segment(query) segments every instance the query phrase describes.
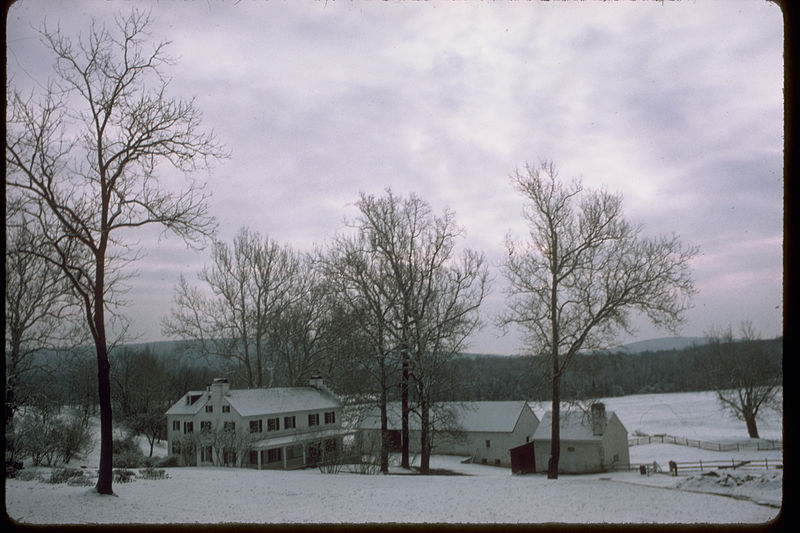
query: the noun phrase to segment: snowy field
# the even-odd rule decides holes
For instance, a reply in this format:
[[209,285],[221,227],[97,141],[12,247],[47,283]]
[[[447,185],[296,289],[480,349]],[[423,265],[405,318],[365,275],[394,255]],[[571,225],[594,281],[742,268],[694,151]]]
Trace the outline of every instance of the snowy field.
[[[168,479],[115,483],[115,497],[100,497],[91,487],[47,484],[40,481],[6,480],[6,511],[13,521],[25,524],[113,524],[420,523],[560,523],[763,524],[777,518],[782,501],[782,470],[718,470],[718,476],[653,474],[645,477],[636,472],[621,472],[574,476],[561,475],[556,481],[539,474],[515,476],[506,468],[461,463],[458,457],[434,456],[431,467],[451,470],[465,475],[418,476],[402,474],[399,468],[392,469],[398,475],[324,474],[316,469],[291,472],[199,467],[167,469]],[[711,393],[639,395],[605,400],[609,409],[616,411],[630,433],[666,434],[710,441],[747,442],[744,424],[721,415]],[[631,446],[631,463],[639,463],[726,460],[782,460],[782,451],[717,452],[667,444]],[[759,421],[762,438],[782,439],[781,417],[773,413]],[[97,452],[72,465],[97,468]],[[163,455],[166,449],[157,446],[156,454]]]

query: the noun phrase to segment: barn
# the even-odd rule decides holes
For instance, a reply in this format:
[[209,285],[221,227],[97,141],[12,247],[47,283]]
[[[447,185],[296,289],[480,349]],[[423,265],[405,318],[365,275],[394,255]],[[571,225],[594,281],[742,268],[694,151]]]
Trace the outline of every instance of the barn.
[[[606,410],[603,403],[593,403],[589,412],[576,409],[560,413],[560,446],[559,473],[569,474],[594,473],[617,469],[627,469],[630,463],[628,447],[628,432],[614,412]],[[550,456],[552,413],[546,411],[533,436],[536,471],[546,471]]]
[[[526,401],[479,401],[475,402],[437,402],[433,415],[434,424],[437,429],[433,439],[433,453],[471,457],[473,462],[505,466],[510,466],[510,448],[529,442],[539,424],[537,417]],[[380,418],[378,408],[373,407],[363,415],[358,425],[359,435],[362,451],[376,451],[380,444]],[[401,442],[401,429],[400,406],[399,402],[391,402],[388,406],[388,426],[393,451],[399,451]],[[409,421],[410,430],[409,447],[413,454],[419,452],[419,416],[412,412]]]

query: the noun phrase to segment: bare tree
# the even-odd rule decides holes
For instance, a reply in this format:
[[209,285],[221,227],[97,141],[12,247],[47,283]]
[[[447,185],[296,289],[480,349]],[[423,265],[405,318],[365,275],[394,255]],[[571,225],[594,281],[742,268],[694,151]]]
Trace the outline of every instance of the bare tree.
[[[479,308],[487,292],[489,282],[488,269],[482,254],[467,249],[458,263],[448,258],[448,262],[428,271],[422,270],[425,289],[418,293],[413,314],[413,324],[410,330],[413,347],[411,373],[415,385],[420,419],[420,472],[424,474],[429,472],[433,440],[436,427],[431,417],[436,401],[445,396],[455,384],[452,378],[449,363],[462,352],[469,336],[479,325]],[[425,263],[430,268],[434,263]]]
[[750,438],[759,438],[757,423],[757,416],[763,407],[781,411],[782,370],[780,353],[776,353],[772,347],[759,340],[758,336],[749,322],[744,322],[740,329],[740,338],[736,339],[730,327],[725,330],[715,329],[708,334],[708,341],[709,356],[706,360],[708,364],[708,374],[721,406],[745,423]]
[[360,385],[361,392],[369,404],[373,398],[380,412],[381,435],[380,452],[380,471],[387,474],[389,467],[388,397],[390,390],[398,385],[398,381],[392,378],[396,364],[394,345],[390,337],[389,319],[398,297],[392,284],[386,280],[386,264],[372,248],[368,228],[358,228],[353,236],[338,236],[325,255],[318,260],[319,266],[343,308],[347,310],[347,316],[354,326],[350,367],[369,376],[369,381]]
[[36,248],[36,236],[29,231],[27,222],[13,210],[9,210],[5,264],[5,339],[6,385],[5,408],[6,432],[12,428],[14,415],[20,404],[25,402],[25,398],[20,397],[19,384],[30,372],[41,369],[41,362],[37,360],[37,354],[46,349],[57,349],[67,342],[79,339],[73,313],[76,309],[70,297],[70,288],[60,270],[53,264],[36,255],[24,252]]
[[362,194],[357,204],[361,214],[354,225],[364,234],[370,250],[380,258],[382,273],[378,286],[389,287],[393,302],[386,325],[401,358],[401,415],[402,467],[409,468],[409,438],[410,382],[413,373],[420,410],[423,459],[420,470],[427,472],[430,448],[427,444],[430,401],[427,391],[441,362],[436,358],[451,358],[477,323],[476,312],[485,293],[487,278],[483,256],[467,250],[461,265],[456,265],[454,247],[463,230],[456,225],[453,211],[445,210],[441,216],[435,216],[429,204],[413,194],[406,198],[396,197],[390,189],[383,198]]
[[42,239],[39,247],[28,251],[61,268],[81,309],[96,349],[101,423],[101,450],[97,492],[112,495],[112,416],[108,354],[114,332],[109,327],[130,271],[125,268],[138,258],[141,250],[127,238],[139,228],[155,224],[193,244],[210,235],[216,224],[207,211],[207,195],[194,179],[183,189],[162,183],[157,172],[159,163],[165,162],[187,174],[226,154],[212,135],[200,131],[201,116],[192,100],[177,100],[168,96],[165,69],[172,62],[164,53],[166,41],[148,47],[148,15],[134,10],[130,15],[116,18],[113,30],[92,24],[87,34],[74,39],[44,25],[40,32],[44,43],[56,57],[55,75],[38,99],[9,87],[6,156],[8,194],[16,199]]
[[307,383],[312,374],[320,373],[329,378],[337,365],[337,361],[342,354],[336,349],[337,339],[342,333],[343,324],[337,319],[334,299],[331,287],[319,269],[315,268],[311,256],[302,256],[298,271],[291,281],[287,305],[274,316],[269,325],[269,345],[274,354],[283,382],[289,386],[299,386]]
[[675,331],[695,292],[688,264],[698,249],[683,246],[677,237],[644,238],[640,227],[631,225],[622,216],[622,196],[602,191],[584,191],[579,181],[566,184],[559,181],[555,164],[543,161],[538,167],[528,165],[512,176],[512,182],[529,203],[525,206],[524,217],[529,226],[530,242],[518,244],[509,235],[506,240],[508,256],[504,264],[504,272],[509,282],[507,311],[500,318],[500,324],[522,326],[533,355],[549,356],[552,382],[552,418],[551,455],[548,467],[548,478],[557,478],[560,446],[559,413],[561,399],[560,382],[565,370],[579,351],[608,348],[620,332],[631,332],[630,316],[633,311],[643,313],[655,324]]
[[268,237],[242,227],[234,240],[232,248],[222,241],[215,241],[213,248],[212,263],[198,275],[199,280],[209,289],[211,294],[191,285],[182,277],[176,290],[175,305],[168,316],[162,321],[162,330],[165,335],[198,341],[203,354],[237,361],[245,372],[248,387],[262,387],[270,384],[274,378],[274,362],[269,344],[270,327],[275,318],[290,304],[295,294],[290,291],[301,266],[300,256],[289,247],[280,245]]
[[155,441],[166,438],[166,412],[174,400],[174,391],[171,386],[171,381],[163,362],[147,348],[141,351],[136,351],[126,348],[121,352],[114,353],[112,359],[112,399],[119,419],[136,435],[145,435],[150,446],[149,456],[152,457]]

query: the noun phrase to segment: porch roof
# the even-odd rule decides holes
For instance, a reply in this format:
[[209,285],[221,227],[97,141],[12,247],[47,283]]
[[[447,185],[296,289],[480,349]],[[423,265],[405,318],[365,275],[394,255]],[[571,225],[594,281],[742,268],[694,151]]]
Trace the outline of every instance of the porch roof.
[[260,450],[269,448],[280,447],[292,444],[297,444],[318,439],[342,436],[346,436],[355,433],[351,430],[341,429],[331,429],[315,432],[309,432],[268,438],[257,441],[251,445],[251,449],[256,449]]

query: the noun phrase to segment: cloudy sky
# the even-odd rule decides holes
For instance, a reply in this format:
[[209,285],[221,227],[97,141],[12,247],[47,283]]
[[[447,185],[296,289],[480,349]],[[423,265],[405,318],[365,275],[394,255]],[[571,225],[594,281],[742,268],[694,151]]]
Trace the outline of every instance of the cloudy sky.
[[[10,8],[7,18],[7,75],[21,87],[46,81],[53,61],[35,34],[44,19],[68,33],[85,32],[92,17],[109,24],[114,15],[138,7],[151,9],[153,39],[172,41],[166,51],[177,60],[170,89],[175,96],[195,96],[205,122],[231,150],[231,157],[200,176],[212,191],[211,209],[219,222],[219,237],[229,241],[242,225],[304,250],[323,244],[356,213],[353,203],[361,191],[379,194],[388,186],[399,194],[418,193],[438,211],[450,207],[467,233],[462,245],[483,250],[494,266],[503,258],[505,233],[523,237],[522,202],[508,178],[516,168],[545,159],[554,160],[563,178],[580,178],[588,189],[602,187],[624,194],[625,215],[651,235],[675,233],[702,251],[692,265],[698,293],[681,335],[701,336],[712,327],[750,321],[765,338],[782,332],[783,108],[782,17],[778,7],[765,1],[695,2],[513,2],[221,1],[21,0]],[[127,314],[140,341],[161,340],[160,320],[168,311],[179,274],[192,279],[207,259],[207,252],[188,250],[178,238],[155,239],[146,231],[140,241],[146,253],[129,293]],[[494,289],[483,310],[488,325],[474,337],[469,351],[511,354],[523,350],[518,332],[501,333],[490,324],[503,305],[503,278],[496,266]],[[641,320],[637,334],[620,343],[668,335]],[[182,177],[162,166],[165,181]]]

